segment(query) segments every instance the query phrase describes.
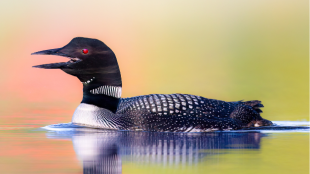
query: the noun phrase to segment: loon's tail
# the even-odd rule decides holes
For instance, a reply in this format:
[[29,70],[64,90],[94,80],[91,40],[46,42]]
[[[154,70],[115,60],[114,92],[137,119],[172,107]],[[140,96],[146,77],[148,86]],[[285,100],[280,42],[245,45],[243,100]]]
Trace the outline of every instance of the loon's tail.
[[263,111],[259,108],[264,107],[261,103],[261,101],[255,100],[251,100],[253,101],[248,101],[242,102],[241,100],[241,104],[237,106],[233,112],[231,113],[230,118],[231,118],[242,121],[244,125],[242,126],[247,127],[253,127],[268,126],[272,126],[273,124],[272,122],[261,117],[260,114]]
[[264,107],[262,103],[261,105],[261,101],[257,100],[251,100],[253,101],[248,101],[244,102],[245,105],[249,105],[249,106],[253,107],[254,110],[258,113],[262,113],[262,110],[259,108]]

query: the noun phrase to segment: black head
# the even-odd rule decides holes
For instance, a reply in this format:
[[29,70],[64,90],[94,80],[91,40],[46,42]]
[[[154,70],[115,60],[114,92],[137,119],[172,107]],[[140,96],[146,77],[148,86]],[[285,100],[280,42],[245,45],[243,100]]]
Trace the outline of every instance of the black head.
[[[31,55],[54,55],[63,56],[71,59],[67,62],[54,63],[32,66],[37,68],[52,69],[60,69],[69,74],[77,77],[83,84],[83,99],[82,103],[87,103],[96,105],[100,107],[103,107],[115,112],[119,101],[121,88],[122,84],[120,70],[115,55],[111,49],[100,40],[80,37],[76,37],[63,47],[54,49],[45,50],[33,53]],[[101,91],[104,86],[113,86],[105,93]],[[110,94],[114,91],[113,95]]]
[[68,62],[64,62],[48,64],[38,65],[33,67],[39,68],[50,69],[60,69],[69,74],[77,77],[82,82],[87,82],[95,77],[96,81],[103,85],[121,86],[122,84],[120,75],[120,71],[118,65],[115,55],[111,49],[100,40],[80,37],[75,37],[77,38],[72,39],[68,44],[63,47],[54,49],[45,50],[33,53],[31,55],[56,55],[66,57],[70,59]]

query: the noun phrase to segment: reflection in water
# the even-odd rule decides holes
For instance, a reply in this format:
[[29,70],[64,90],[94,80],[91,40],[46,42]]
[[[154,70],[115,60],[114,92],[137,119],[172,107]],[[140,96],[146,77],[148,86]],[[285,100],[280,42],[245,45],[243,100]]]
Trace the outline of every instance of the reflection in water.
[[108,133],[96,133],[92,134],[92,133],[77,134],[72,137],[73,145],[76,153],[79,159],[83,164],[83,173],[87,173],[91,174],[96,173],[121,173],[122,169],[121,166],[121,155],[119,152],[119,147],[116,143],[117,135],[113,134],[106,132]]
[[83,128],[84,129],[73,129],[69,131],[55,131],[47,133],[48,138],[71,138],[73,143],[74,149],[79,159],[83,164],[83,169],[84,173],[122,173],[122,160],[138,163],[147,164],[159,164],[165,166],[192,165],[199,163],[204,157],[222,153],[229,153],[229,151],[219,151],[218,149],[260,149],[260,138],[266,135],[258,132],[238,133],[221,132],[205,133],[165,133],[143,132],[115,131],[104,131],[100,130]]

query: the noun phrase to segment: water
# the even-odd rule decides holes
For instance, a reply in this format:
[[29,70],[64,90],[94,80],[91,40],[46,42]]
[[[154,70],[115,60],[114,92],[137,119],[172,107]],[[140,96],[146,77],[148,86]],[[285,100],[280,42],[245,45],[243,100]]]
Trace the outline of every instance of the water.
[[20,127],[7,125],[1,127],[0,152],[0,173],[107,173],[130,173],[134,174],[143,173],[179,173],[259,173],[309,173],[309,122],[276,121],[277,126],[260,129],[254,129],[237,131],[198,133],[161,133],[118,131],[108,131],[97,129],[92,129],[75,126],[69,123],[46,126],[42,128],[31,128],[27,125]]

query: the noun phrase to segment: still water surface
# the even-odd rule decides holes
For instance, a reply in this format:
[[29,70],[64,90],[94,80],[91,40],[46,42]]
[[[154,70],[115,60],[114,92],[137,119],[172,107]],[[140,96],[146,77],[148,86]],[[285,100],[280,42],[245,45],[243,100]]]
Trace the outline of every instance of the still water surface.
[[309,122],[279,122],[276,130],[270,129],[203,133],[161,133],[118,131],[108,131],[78,127],[67,124],[52,125],[41,128],[29,128],[29,124],[24,126],[4,125],[0,126],[0,173],[69,173],[75,174],[88,173],[121,173],[128,174],[151,173],[175,173],[179,174],[192,173],[279,173],[295,173],[304,174],[309,173]]

